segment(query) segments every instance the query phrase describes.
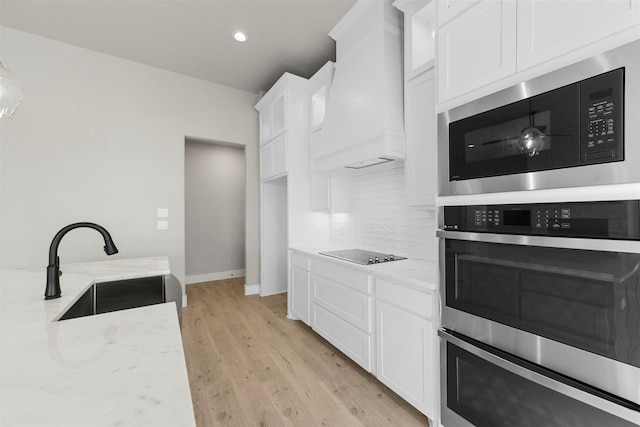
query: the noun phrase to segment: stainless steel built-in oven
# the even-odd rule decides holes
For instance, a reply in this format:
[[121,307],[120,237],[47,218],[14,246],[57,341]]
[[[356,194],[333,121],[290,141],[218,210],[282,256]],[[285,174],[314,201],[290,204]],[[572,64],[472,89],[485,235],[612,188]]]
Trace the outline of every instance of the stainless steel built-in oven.
[[613,201],[522,204],[478,206],[444,206],[441,213],[442,223],[439,232],[442,311],[441,331],[442,423],[444,427],[473,426],[640,426],[640,200],[619,200]]
[[557,188],[640,182],[640,100],[640,41],[636,41],[595,57],[558,70],[439,114],[438,121],[439,194],[443,196],[522,190]]

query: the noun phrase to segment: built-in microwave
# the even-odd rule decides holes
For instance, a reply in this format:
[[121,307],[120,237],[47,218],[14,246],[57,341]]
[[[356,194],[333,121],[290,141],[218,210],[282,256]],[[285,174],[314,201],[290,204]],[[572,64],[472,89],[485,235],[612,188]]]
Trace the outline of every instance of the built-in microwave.
[[640,41],[636,41],[605,53],[544,75],[439,114],[438,121],[439,192],[442,196],[571,187],[640,182],[640,48]]

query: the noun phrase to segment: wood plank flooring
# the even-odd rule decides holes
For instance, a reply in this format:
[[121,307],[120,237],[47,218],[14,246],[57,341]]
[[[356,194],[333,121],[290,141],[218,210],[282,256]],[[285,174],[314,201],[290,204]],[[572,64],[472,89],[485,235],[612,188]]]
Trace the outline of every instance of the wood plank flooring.
[[237,426],[429,426],[427,418],[358,366],[301,322],[286,319],[286,294],[265,297],[244,295],[244,277],[187,286],[188,306],[183,311],[181,324],[184,347],[197,427]]

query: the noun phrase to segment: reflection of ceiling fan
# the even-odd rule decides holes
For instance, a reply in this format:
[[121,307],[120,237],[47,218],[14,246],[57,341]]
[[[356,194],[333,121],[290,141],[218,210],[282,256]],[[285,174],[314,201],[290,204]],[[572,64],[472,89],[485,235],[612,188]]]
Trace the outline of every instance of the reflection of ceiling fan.
[[523,153],[527,153],[531,157],[536,155],[541,151],[544,146],[544,138],[547,136],[544,132],[546,126],[535,127],[534,122],[534,116],[535,112],[532,111],[529,116],[529,126],[522,130],[516,141],[517,145]]
[[523,154],[526,154],[530,157],[537,155],[542,151],[545,145],[544,139],[549,136],[569,136],[571,135],[561,135],[563,134],[553,135],[545,133],[547,126],[543,125],[536,126],[534,123],[534,117],[537,112],[530,109],[529,118],[529,126],[523,129],[517,137],[508,137],[483,143],[482,145],[486,145],[515,140],[517,146]]

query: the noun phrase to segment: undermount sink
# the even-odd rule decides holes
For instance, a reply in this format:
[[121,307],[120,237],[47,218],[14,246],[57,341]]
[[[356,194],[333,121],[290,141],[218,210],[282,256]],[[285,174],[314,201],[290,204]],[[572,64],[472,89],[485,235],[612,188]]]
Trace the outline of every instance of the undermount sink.
[[181,291],[174,290],[181,285],[173,276],[156,276],[149,277],[93,283],[79,298],[58,320],[64,320],[116,311],[162,303],[169,301],[175,301],[179,315],[181,311]]

